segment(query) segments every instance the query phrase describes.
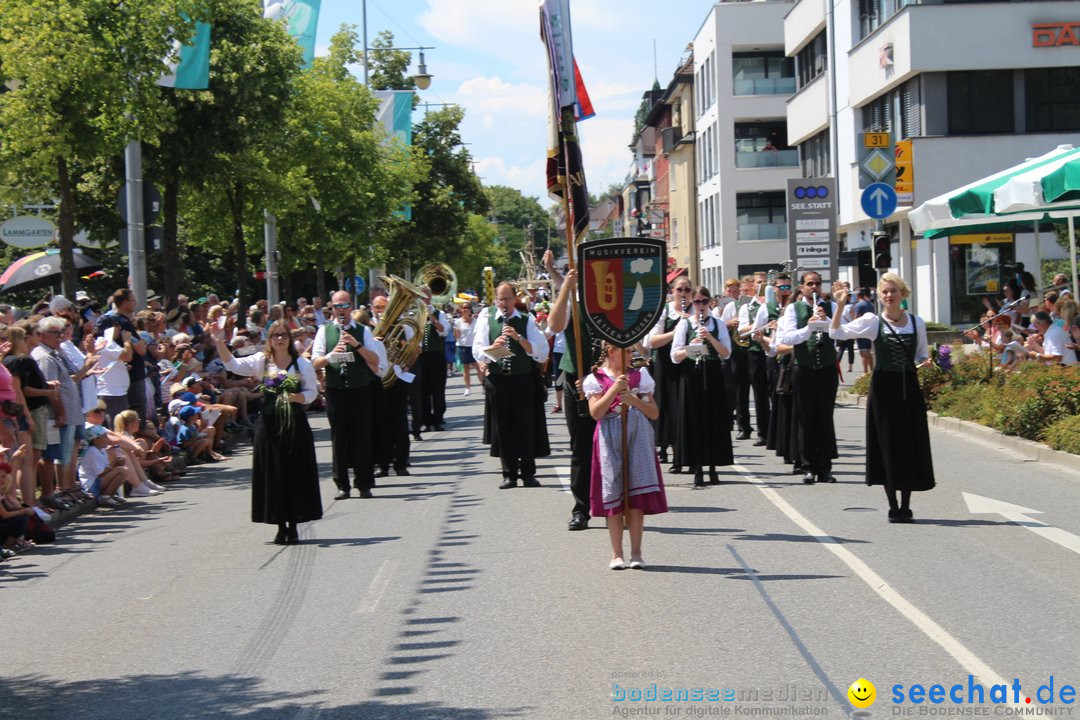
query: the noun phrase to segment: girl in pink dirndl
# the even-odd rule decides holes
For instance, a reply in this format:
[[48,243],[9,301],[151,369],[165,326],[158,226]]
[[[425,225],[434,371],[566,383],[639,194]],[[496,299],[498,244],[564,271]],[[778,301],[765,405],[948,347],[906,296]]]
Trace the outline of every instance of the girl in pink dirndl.
[[588,398],[590,413],[597,423],[594,435],[590,501],[592,516],[607,516],[612,555],[609,567],[616,570],[625,568],[622,543],[624,503],[621,403],[628,405],[627,423],[630,508],[626,520],[630,532],[631,552],[629,568],[644,569],[641,550],[645,515],[664,513],[668,510],[660,468],[655,449],[654,433],[651,421],[657,418],[659,411],[651,396],[656,385],[646,369],[627,371],[629,351],[616,348],[604,343],[604,361],[583,381],[583,390]]

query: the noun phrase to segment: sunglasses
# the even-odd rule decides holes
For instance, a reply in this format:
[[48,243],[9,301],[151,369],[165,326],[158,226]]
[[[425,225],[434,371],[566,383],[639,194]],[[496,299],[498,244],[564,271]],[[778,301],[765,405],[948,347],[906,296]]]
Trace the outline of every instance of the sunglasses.
[[351,307],[351,303],[335,303],[331,306],[336,309],[347,309]]
[[710,304],[711,301],[708,299],[695,299],[694,301],[693,299],[693,304],[698,305],[706,305]]
[[271,333],[271,339],[291,339],[291,334],[287,333]]
[[780,285],[776,288],[782,291],[790,291],[792,287],[790,284],[783,284],[785,285]]

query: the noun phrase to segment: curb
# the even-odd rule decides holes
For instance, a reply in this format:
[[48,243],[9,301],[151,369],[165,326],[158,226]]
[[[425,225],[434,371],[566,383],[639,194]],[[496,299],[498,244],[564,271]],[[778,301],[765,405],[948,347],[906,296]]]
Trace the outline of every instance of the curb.
[[[928,425],[995,444],[999,446],[1018,453],[1035,461],[1047,463],[1075,471],[1080,472],[1080,456],[1054,449],[1045,444],[1014,436],[1006,435],[997,430],[972,422],[927,411]],[[841,390],[838,394],[839,401],[865,407],[865,397]]]

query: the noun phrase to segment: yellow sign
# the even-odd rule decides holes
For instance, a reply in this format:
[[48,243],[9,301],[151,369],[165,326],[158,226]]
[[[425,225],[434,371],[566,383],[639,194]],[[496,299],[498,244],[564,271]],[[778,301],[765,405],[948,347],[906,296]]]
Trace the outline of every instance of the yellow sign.
[[950,245],[956,245],[981,244],[997,244],[1012,243],[1015,236],[1011,233],[986,233],[984,234],[974,234],[954,235],[950,236]]
[[863,134],[864,143],[864,147],[869,148],[887,148],[891,143],[890,138],[890,134],[886,132],[868,132]]
[[909,138],[896,143],[895,150],[896,178],[895,189],[899,198],[912,202],[914,181],[913,172],[913,155],[912,142]]

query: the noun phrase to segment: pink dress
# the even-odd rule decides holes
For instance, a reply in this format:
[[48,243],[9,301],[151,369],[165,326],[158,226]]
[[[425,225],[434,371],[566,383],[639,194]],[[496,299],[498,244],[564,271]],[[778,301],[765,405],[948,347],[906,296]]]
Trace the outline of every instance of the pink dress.
[[[597,423],[593,441],[593,456],[591,474],[590,512],[593,517],[618,515],[623,512],[623,462],[621,442],[621,403],[617,399]],[[630,507],[641,511],[647,515],[665,513],[668,509],[659,462],[656,455],[654,433],[651,423],[638,409],[629,408],[627,426],[629,458]],[[614,384],[614,380],[601,368],[586,379],[584,387],[587,395],[603,394]],[[627,375],[631,390],[641,387],[643,376],[650,388],[653,382],[646,371],[631,370]]]

